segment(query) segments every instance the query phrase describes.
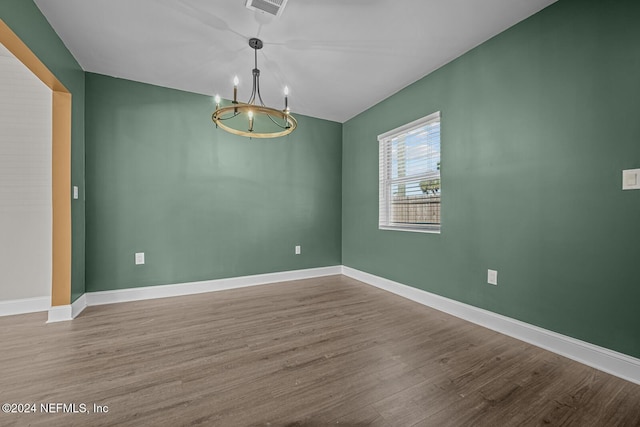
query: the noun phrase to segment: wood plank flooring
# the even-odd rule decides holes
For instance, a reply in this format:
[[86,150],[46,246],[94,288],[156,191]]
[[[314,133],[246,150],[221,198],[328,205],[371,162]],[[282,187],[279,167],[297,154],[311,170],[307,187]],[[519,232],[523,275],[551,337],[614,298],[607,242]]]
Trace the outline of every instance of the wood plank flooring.
[[[640,387],[546,351],[385,292],[343,276],[320,278],[182,297],[90,307],[72,322],[46,324],[43,313],[0,318],[0,403],[37,403],[37,413],[0,415],[0,426],[180,426],[184,425],[257,426],[502,426],[557,425],[586,426],[640,426]],[[109,413],[42,413],[40,404],[57,404],[86,404],[89,412],[95,404],[108,406]]]

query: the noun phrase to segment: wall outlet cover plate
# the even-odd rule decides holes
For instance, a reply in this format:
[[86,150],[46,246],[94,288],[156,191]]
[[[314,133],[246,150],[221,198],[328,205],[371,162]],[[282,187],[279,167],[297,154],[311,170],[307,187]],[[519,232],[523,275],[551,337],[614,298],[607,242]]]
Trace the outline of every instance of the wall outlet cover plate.
[[143,253],[135,253],[135,263],[136,265],[140,265],[145,264],[145,254]]
[[627,190],[640,189],[640,169],[634,169],[632,170],[623,170],[623,185],[622,189]]
[[497,285],[497,272],[498,271],[489,269],[488,272],[487,277],[487,281],[488,283],[493,285]]

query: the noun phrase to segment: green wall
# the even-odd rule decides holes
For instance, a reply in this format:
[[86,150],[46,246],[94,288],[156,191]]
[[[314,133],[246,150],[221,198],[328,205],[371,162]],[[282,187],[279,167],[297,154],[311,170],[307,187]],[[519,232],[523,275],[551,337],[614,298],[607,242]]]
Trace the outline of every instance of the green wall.
[[[72,129],[71,164],[72,185],[77,185],[82,192],[84,185],[85,156],[84,151],[85,77],[84,72],[56,34],[35,4],[30,0],[1,0],[0,5],[0,17],[22,40],[72,94]],[[85,292],[85,204],[82,198],[72,201],[72,290],[71,301],[75,300]]]
[[[270,140],[249,139],[228,134],[216,129],[210,117],[215,108],[210,97],[88,73],[86,77],[87,247],[86,270],[87,291],[94,291],[205,280],[341,264],[341,124],[297,115],[299,128],[287,137]],[[146,252],[146,265],[134,266],[134,252]],[[296,244],[302,245],[302,255],[293,255]]]
[[[634,1],[561,0],[345,123],[343,129],[343,264],[640,358],[640,263],[637,257],[640,236],[640,191],[621,191],[621,170],[640,167],[640,2]],[[377,135],[435,111],[442,111],[442,231],[441,235],[377,230],[378,156]],[[498,269],[498,287],[486,284],[487,268]]]

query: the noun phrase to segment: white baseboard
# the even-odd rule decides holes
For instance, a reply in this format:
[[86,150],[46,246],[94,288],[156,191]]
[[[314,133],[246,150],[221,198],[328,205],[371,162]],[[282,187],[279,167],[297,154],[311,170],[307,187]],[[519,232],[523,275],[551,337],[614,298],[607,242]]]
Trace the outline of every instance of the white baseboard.
[[256,275],[179,284],[164,285],[85,293],[70,305],[51,307],[47,306],[43,311],[49,309],[48,323],[72,320],[80,314],[87,306],[91,306],[150,299],[189,295],[273,283],[332,275],[341,274],[342,270],[341,266],[326,267]]
[[81,295],[78,299],[71,304],[71,309],[72,318],[76,317],[88,306],[87,301],[87,296],[86,292],[85,294]]
[[399,283],[348,267],[343,266],[342,271],[344,275],[419,303],[534,345],[608,373],[640,385],[640,359],[636,358],[529,324],[479,308]]
[[47,323],[52,323],[72,320],[80,314],[87,306],[86,298],[86,294],[84,294],[75,301],[69,305],[49,307],[48,318]]
[[52,323],[71,320],[73,319],[72,312],[72,305],[64,305],[62,306],[53,306],[49,308],[48,313],[48,318],[47,323]]
[[46,311],[48,310],[51,304],[50,298],[48,295],[43,297],[37,297],[4,301],[0,301],[0,316],[5,316],[30,313]]
[[272,273],[212,280],[179,284],[163,285],[116,290],[92,292],[85,293],[87,306],[91,306],[141,300],[181,296],[260,285],[295,280],[341,274],[342,266],[325,267]]

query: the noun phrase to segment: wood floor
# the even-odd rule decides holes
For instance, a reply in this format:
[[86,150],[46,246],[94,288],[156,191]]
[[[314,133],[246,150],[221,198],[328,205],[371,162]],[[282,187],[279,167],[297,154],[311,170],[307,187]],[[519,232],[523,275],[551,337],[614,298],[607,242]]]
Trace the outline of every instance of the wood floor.
[[[37,403],[37,413],[17,414],[0,413],[0,426],[179,426],[183,425],[258,426],[501,426],[556,425],[589,426],[640,426],[640,387],[527,344],[341,276],[320,278],[183,297],[89,307],[73,322],[46,324],[43,313],[0,318],[0,403]],[[95,404],[109,407],[107,413],[65,413],[59,404],[76,404],[76,412],[93,411]],[[60,413],[42,413],[41,404],[48,404]]]

